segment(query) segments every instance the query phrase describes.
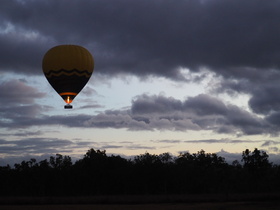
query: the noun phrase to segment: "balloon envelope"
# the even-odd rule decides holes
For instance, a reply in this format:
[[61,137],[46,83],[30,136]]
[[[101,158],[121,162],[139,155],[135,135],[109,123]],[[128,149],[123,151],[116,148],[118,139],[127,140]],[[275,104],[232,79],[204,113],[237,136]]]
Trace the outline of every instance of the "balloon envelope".
[[[92,56],[88,50],[80,46],[74,45],[60,45],[52,48],[45,53],[42,64],[43,71],[47,79],[51,85],[67,104],[70,104],[77,95],[83,88],[91,77],[94,67],[94,61]],[[71,108],[71,106],[65,106],[65,108]]]

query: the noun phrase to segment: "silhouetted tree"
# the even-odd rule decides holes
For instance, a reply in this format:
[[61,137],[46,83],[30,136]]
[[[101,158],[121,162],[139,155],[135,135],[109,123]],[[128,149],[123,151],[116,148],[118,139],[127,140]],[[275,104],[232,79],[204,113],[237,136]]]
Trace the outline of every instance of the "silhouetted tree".
[[258,150],[256,147],[253,152],[247,149],[246,150],[242,152],[242,162],[244,162],[243,166],[244,170],[242,171],[246,184],[247,188],[247,192],[249,190],[253,191],[258,192],[265,190],[267,190],[266,188],[270,189],[272,183],[269,184],[270,175],[272,167],[272,165],[269,161],[268,159],[269,157],[266,152]]
[[175,163],[179,166],[178,171],[180,183],[177,184],[181,187],[180,191],[183,193],[189,193],[196,192],[194,193],[211,192],[215,192],[221,190],[220,188],[224,188],[224,183],[226,182],[227,174],[227,164],[223,158],[213,153],[206,153],[202,150],[192,154],[188,152],[179,154],[178,158],[175,159]]
[[168,153],[163,153],[158,155],[146,153],[135,156],[132,160],[113,155],[107,156],[106,151],[90,149],[86,153],[83,158],[77,161],[73,164],[70,157],[57,154],[39,162],[32,158],[28,161],[23,161],[14,165],[14,168],[8,167],[0,167],[0,196],[75,196],[109,194],[162,194],[209,193],[236,193],[259,192],[280,192],[280,166],[271,164],[266,153],[257,149],[252,151],[248,150],[243,151],[242,156],[242,165],[236,160],[230,165],[226,163],[224,158],[214,153],[206,153],[203,149],[195,153],[180,153],[176,158]]
[[164,153],[160,155],[153,155],[146,152],[146,153],[134,157],[133,161],[132,161],[134,169],[133,170],[135,179],[136,177],[138,182],[135,182],[133,188],[137,190],[142,193],[166,193],[170,186],[174,186],[172,182],[173,178],[171,174],[173,173],[172,164],[173,166],[173,159],[169,153]]
[[247,149],[242,153],[242,160],[244,163],[244,168],[247,168],[253,170],[264,170],[270,168],[272,165],[269,161],[268,159],[269,157],[266,152],[258,150],[256,147],[253,152]]
[[60,154],[56,154],[56,156],[55,157],[51,156],[50,159],[49,163],[51,164],[49,165],[55,169],[57,169],[68,168],[72,166],[72,161],[70,156],[64,156]]
[[39,162],[39,167],[43,170],[49,170],[50,168],[50,164],[47,159],[45,159]]

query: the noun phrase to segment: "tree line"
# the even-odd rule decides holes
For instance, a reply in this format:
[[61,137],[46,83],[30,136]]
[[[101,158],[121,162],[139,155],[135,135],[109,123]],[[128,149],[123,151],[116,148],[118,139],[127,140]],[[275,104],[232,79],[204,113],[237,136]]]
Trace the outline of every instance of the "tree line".
[[8,165],[0,168],[0,196],[80,196],[103,195],[164,194],[237,193],[249,193],[280,192],[280,166],[269,162],[269,157],[266,152],[255,149],[251,151],[247,149],[242,152],[242,161],[235,161],[231,164],[227,163],[224,158],[214,153],[207,153],[203,150],[197,152],[192,154],[187,152],[181,153],[175,157],[167,153],[157,155],[148,153],[138,155],[131,159],[127,159],[117,155],[107,155],[106,151],[91,149],[86,152],[83,158],[73,163],[71,157],[58,154],[42,161],[38,162],[34,159],[15,164],[13,168]]

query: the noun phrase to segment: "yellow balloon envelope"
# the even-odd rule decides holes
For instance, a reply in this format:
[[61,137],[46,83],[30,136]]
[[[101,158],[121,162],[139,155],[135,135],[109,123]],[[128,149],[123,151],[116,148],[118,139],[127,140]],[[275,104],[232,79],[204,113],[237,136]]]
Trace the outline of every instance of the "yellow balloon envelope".
[[42,64],[43,71],[47,79],[51,85],[67,104],[64,108],[73,108],[70,104],[77,95],[83,88],[91,77],[94,67],[94,60],[91,54],[88,50],[83,47],[75,45],[60,45],[52,48],[45,53]]

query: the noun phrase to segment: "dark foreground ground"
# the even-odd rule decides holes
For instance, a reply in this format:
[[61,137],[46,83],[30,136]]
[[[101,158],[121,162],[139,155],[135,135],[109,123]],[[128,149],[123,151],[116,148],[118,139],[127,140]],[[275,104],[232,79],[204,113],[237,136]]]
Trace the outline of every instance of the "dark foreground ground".
[[239,195],[234,195],[157,195],[149,196],[151,195],[131,196],[104,196],[82,197],[61,197],[57,198],[43,197],[30,197],[22,198],[24,197],[12,198],[0,198],[0,210],[33,210],[37,209],[44,210],[93,210],[154,210],[158,209],[163,210],[236,210],[249,210],[280,209],[280,194],[245,194]]
[[169,203],[161,204],[136,204],[132,205],[118,204],[106,205],[102,204],[88,205],[4,205],[0,206],[1,210],[49,210],[49,209],[54,210],[158,210],[156,209],[163,210],[265,210],[272,209],[279,210],[280,208],[279,203],[267,202],[260,203],[256,202],[255,203],[247,202],[222,202],[220,203],[206,203],[184,204],[167,204]]

